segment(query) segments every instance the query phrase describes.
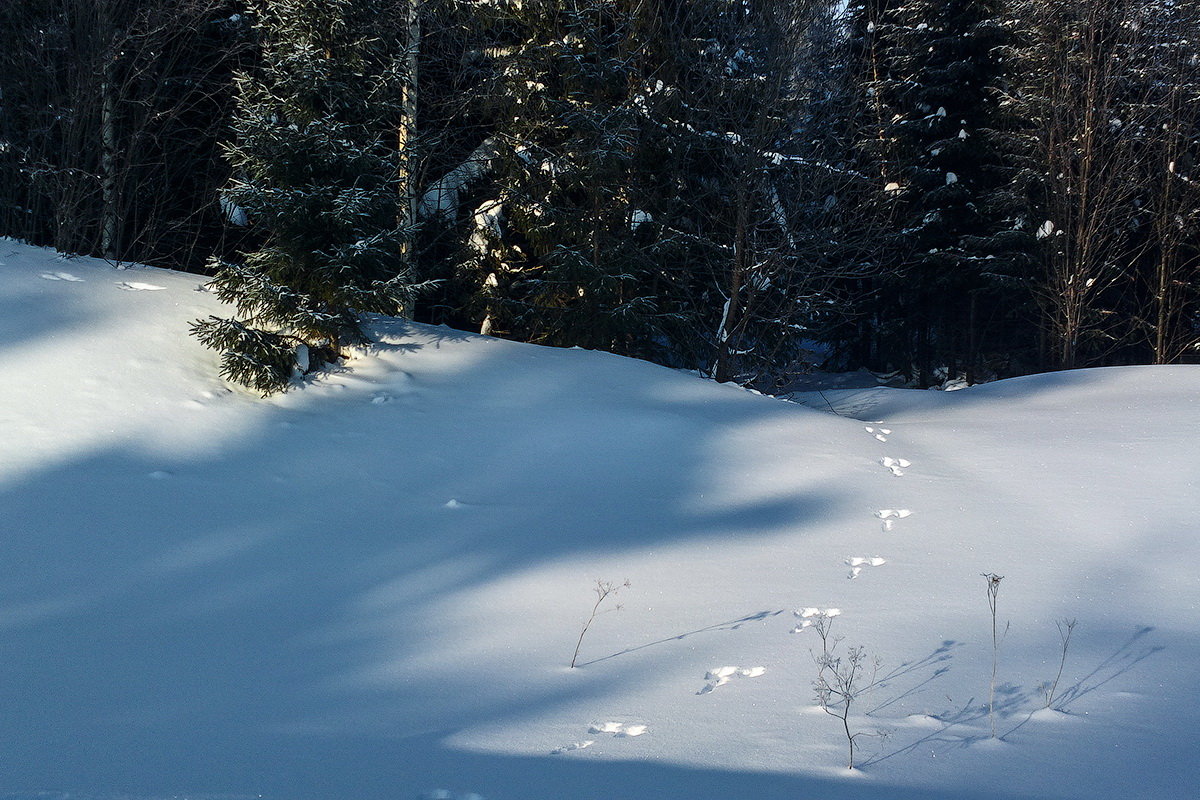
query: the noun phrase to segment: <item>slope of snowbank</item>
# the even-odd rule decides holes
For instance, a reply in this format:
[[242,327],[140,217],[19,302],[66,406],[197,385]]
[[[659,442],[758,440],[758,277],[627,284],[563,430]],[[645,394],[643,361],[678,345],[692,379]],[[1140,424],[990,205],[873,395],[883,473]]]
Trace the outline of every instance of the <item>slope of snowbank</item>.
[[[534,347],[391,320],[375,322],[380,344],[285,396],[265,401],[226,388],[216,377],[216,359],[186,335],[187,321],[221,310],[195,276],[111,266],[0,241],[0,565],[0,796],[64,792],[77,797],[262,796],[279,800],[482,796],[486,798],[1104,798],[1189,796],[1200,712],[1200,592],[1195,515],[1200,368],[1109,369],[1024,378],[947,394],[878,388],[827,393],[841,417],[606,354]],[[815,631],[792,633],[802,607],[841,608],[832,632],[882,658],[875,685],[852,709],[861,769],[848,773],[842,724],[813,703]],[[987,716],[992,644],[982,572],[1001,573],[1000,645],[994,741]],[[629,581],[618,610],[599,616],[584,639],[577,670],[566,667],[599,580]],[[1037,688],[1059,669],[1058,619],[1078,619],[1051,711]]]

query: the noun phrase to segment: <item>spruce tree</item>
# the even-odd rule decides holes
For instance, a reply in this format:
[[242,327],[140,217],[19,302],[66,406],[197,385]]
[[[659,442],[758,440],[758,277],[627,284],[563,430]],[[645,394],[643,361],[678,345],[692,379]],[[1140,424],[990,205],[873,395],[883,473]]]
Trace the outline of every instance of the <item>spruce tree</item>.
[[493,80],[480,91],[495,116],[486,141],[477,151],[486,162],[488,185],[465,210],[461,280],[476,287],[473,306],[485,332],[559,345],[581,345],[704,370],[721,380],[755,380],[798,336],[795,237],[789,212],[802,169],[793,151],[799,68],[794,43],[810,17],[827,10],[822,0],[778,2],[730,0],[648,3],[625,0],[500,0],[478,10],[491,42],[480,50],[491,55]]
[[1008,35],[1000,20],[1000,3],[995,0],[910,0],[891,4],[861,3],[862,12],[871,16],[858,28],[863,39],[862,84],[867,96],[863,104],[871,112],[855,147],[873,185],[864,199],[886,228],[874,314],[886,322],[875,365],[914,370],[921,383],[933,382],[935,366],[976,368],[984,352],[1014,344],[1002,341],[1006,329],[992,312],[999,305],[1020,306],[1019,280],[1025,272],[1031,237],[1018,231],[1025,221],[1008,188],[1015,174],[1004,154],[1012,132],[1000,104],[1006,78],[1001,53]]
[[825,8],[821,3],[756,0],[698,0],[681,13],[671,43],[681,98],[676,112],[682,124],[674,126],[671,163],[678,186],[677,228],[692,244],[693,290],[704,348],[704,366],[714,379],[769,386],[799,358],[798,343],[809,320],[816,261],[800,258],[803,235],[798,231],[797,212],[812,177],[812,163],[799,153],[799,110],[812,86],[813,75],[806,71],[812,48],[807,32],[819,27]]
[[656,162],[664,135],[655,117],[655,38],[645,27],[648,12],[644,5],[616,0],[534,0],[492,3],[478,13],[489,18],[481,25],[494,37],[492,81],[485,89],[494,114],[489,162],[489,189],[469,216],[459,274],[476,287],[474,302],[484,332],[556,345],[575,345],[652,358],[661,345],[673,314],[663,303],[661,265],[670,261],[658,247],[653,202],[659,192]]
[[362,312],[397,314],[411,297],[412,287],[402,247],[409,232],[399,227],[396,143],[404,65],[380,28],[386,29],[387,0],[259,0],[251,5],[262,54],[259,68],[239,78],[234,140],[226,152],[235,177],[222,199],[245,214],[260,245],[237,262],[220,262],[212,286],[219,298],[236,306],[237,318],[203,320],[194,324],[194,332],[205,345],[222,352],[222,376],[265,394],[285,390],[295,370],[306,371],[339,358],[345,345],[365,340],[358,315]]

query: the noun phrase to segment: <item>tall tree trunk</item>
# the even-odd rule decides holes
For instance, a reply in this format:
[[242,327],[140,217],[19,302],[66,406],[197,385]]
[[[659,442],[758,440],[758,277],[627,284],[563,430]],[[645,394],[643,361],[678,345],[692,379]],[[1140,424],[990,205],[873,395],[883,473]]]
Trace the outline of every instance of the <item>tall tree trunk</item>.
[[738,187],[732,266],[729,287],[729,293],[718,334],[718,352],[712,375],[717,382],[727,382],[735,377],[733,360],[740,338],[738,334],[742,317],[742,292],[747,265],[750,221],[749,214],[750,192],[744,181]]
[[117,261],[119,257],[119,242],[117,152],[118,142],[117,124],[118,110],[117,61],[116,32],[110,0],[101,0],[97,5],[98,36],[102,66],[101,82],[100,133],[101,154],[100,175],[102,207],[100,225],[100,251],[103,258],[109,261]]
[[[405,43],[403,55],[403,80],[401,100],[401,119],[397,131],[398,161],[397,175],[400,195],[397,223],[402,232],[401,255],[410,269],[415,256],[415,230],[418,218],[419,193],[416,156],[414,150],[418,130],[419,60],[421,49],[421,0],[404,0],[405,10]],[[402,310],[402,316],[411,318],[413,311],[410,304]]]

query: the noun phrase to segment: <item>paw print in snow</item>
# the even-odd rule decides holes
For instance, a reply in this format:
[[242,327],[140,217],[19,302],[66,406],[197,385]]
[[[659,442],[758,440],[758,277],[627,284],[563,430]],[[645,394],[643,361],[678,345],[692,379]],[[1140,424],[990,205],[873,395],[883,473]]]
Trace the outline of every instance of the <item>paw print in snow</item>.
[[912,514],[912,511],[908,509],[880,509],[875,512],[875,516],[881,520],[882,524],[882,531],[887,532],[893,530],[894,525],[897,520],[906,518]]
[[711,693],[718,687],[724,685],[735,677],[754,678],[762,676],[766,671],[765,667],[757,667],[743,668],[736,666],[726,666],[707,672],[705,676],[706,685],[696,693],[700,695]]
[[864,567],[877,567],[885,564],[886,560],[880,557],[877,556],[873,557],[849,557],[845,560],[845,564],[851,568],[847,578],[852,579],[857,578],[862,571]]
[[865,430],[869,433],[873,434],[874,438],[881,442],[888,442],[888,437],[891,433],[891,430],[886,428],[876,428],[872,426],[865,426]]
[[588,732],[593,734],[606,733],[613,734],[616,738],[635,737],[642,735],[647,732],[648,725],[643,724],[631,724],[616,722],[606,722],[589,726]]
[[832,608],[822,609],[815,607],[805,607],[794,612],[794,615],[802,621],[790,632],[795,633],[800,633],[807,629],[819,623],[826,622],[837,616],[841,615],[842,611],[838,608]]

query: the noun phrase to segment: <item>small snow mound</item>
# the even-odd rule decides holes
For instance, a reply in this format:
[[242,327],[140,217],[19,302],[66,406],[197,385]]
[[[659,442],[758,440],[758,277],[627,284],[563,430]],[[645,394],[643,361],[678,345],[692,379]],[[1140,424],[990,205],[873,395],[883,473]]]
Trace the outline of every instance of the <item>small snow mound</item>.
[[712,693],[717,687],[727,684],[735,677],[755,678],[765,674],[765,667],[758,666],[745,668],[737,666],[725,666],[707,672],[704,679],[709,682],[696,694],[701,695]]
[[633,737],[640,736],[647,732],[648,726],[644,724],[629,724],[618,722],[605,722],[600,724],[589,726],[588,733],[598,734],[603,733],[612,734],[617,738]]
[[1072,715],[1053,708],[1043,708],[1033,712],[1030,716],[1030,719],[1035,721],[1042,722],[1058,723],[1067,722],[1074,722],[1078,721],[1076,717]]
[[950,379],[941,384],[939,388],[943,391],[956,391],[970,387],[970,383],[964,378],[960,377],[958,378]]
[[926,714],[912,714],[905,717],[903,721],[906,725],[919,728],[929,728],[933,729],[945,727],[945,723],[937,717]]
[[1002,750],[1011,746],[1002,739],[998,737],[989,737],[985,736],[968,742],[970,748],[982,750]]

